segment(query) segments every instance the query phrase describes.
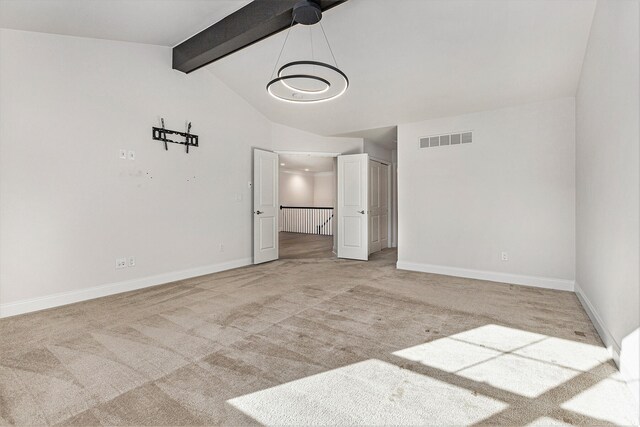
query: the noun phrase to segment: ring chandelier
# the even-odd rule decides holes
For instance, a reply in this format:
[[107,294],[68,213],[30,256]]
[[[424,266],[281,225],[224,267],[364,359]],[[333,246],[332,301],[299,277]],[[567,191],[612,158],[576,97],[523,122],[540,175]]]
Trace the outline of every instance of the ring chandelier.
[[[314,0],[301,0],[293,7],[292,22],[289,28],[272,74],[272,78],[266,86],[267,92],[273,97],[281,101],[298,104],[309,104],[325,102],[335,99],[344,94],[349,86],[349,80],[345,73],[339,69],[332,50],[321,22],[322,12],[319,5]],[[278,68],[277,67],[287,42],[291,28],[295,22],[304,25],[312,25],[319,23],[326,43],[333,59],[335,65],[313,60],[300,60],[287,63]]]

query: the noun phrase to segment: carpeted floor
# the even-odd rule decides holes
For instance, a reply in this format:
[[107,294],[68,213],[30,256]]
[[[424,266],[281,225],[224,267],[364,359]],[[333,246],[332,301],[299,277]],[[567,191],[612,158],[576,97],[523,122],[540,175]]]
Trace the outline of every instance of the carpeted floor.
[[21,316],[0,320],[0,424],[152,425],[257,424],[441,424],[452,425],[497,424],[630,424],[638,421],[630,396],[575,296],[570,293],[395,270],[396,251],[386,250],[373,255],[368,263],[331,258],[282,260],[254,267],[248,267]]
[[332,258],[335,256],[332,251],[333,245],[333,236],[329,236],[306,234],[283,232],[279,232],[279,244],[280,242],[279,253],[280,259],[303,259]]

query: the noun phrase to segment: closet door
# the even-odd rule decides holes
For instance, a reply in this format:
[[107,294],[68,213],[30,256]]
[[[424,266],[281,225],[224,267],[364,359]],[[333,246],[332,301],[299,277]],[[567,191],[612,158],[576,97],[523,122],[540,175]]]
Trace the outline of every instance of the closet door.
[[389,229],[390,225],[389,218],[390,214],[389,197],[389,174],[390,166],[385,164],[379,164],[379,211],[380,225],[379,232],[381,249],[390,247],[389,242]]
[[369,163],[369,225],[369,253],[380,251],[382,247],[380,237],[380,220],[380,168],[382,165],[376,161],[370,160]]

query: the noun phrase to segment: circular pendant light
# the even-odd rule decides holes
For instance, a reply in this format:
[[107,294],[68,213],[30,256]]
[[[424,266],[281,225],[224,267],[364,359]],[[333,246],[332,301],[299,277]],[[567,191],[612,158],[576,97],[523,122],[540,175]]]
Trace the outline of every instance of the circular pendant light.
[[338,68],[326,63],[315,61],[295,61],[283,65],[278,71],[278,77],[270,81],[267,85],[267,91],[273,97],[281,101],[297,103],[316,103],[325,102],[336,98],[345,93],[349,85],[348,76]]
[[[338,68],[336,60],[321,23],[322,13],[320,7],[314,0],[300,0],[293,8],[293,19],[272,74],[272,78],[266,86],[268,94],[280,101],[299,104],[309,104],[330,101],[344,94],[349,86],[349,81],[345,73]],[[314,60],[302,60],[290,62],[283,65],[277,70],[277,67],[287,42],[291,28],[295,22],[305,25],[319,24],[334,62],[335,66],[327,63]],[[313,57],[313,40],[311,39],[311,48]]]

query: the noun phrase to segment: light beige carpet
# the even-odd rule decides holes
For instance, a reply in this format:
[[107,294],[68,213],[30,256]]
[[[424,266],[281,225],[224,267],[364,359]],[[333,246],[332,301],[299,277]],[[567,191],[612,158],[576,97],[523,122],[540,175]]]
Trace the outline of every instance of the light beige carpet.
[[333,236],[324,236],[320,235],[304,234],[285,232],[279,232],[279,238],[280,242],[279,255],[281,259],[301,259],[324,258],[329,258],[333,257],[332,249],[333,243]]
[[110,425],[372,424],[419,425],[631,424],[638,420],[631,398],[574,294],[569,293],[395,270],[395,251],[384,250],[367,263],[326,258],[283,260],[255,267],[249,267],[7,319],[0,320],[0,424],[38,425],[45,424]]

